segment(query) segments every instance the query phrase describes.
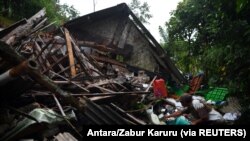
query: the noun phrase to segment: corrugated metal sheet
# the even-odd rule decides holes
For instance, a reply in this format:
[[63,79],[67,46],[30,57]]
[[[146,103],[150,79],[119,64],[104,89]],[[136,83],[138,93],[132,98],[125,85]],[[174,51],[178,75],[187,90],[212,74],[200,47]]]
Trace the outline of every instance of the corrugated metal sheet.
[[89,100],[85,100],[87,101],[87,107],[84,113],[83,114],[84,117],[88,123],[86,123],[86,124],[108,125],[132,125],[139,124],[134,121],[133,121],[126,116],[124,115],[122,115],[116,111],[111,107],[107,105],[98,105],[93,102]]

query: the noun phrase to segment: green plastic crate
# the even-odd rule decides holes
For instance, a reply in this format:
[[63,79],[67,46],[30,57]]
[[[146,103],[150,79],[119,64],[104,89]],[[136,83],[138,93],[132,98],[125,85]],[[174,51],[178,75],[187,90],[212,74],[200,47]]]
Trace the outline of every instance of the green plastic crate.
[[223,101],[227,95],[228,93],[228,89],[226,88],[214,88],[214,89],[208,92],[205,97],[206,100],[221,101]]

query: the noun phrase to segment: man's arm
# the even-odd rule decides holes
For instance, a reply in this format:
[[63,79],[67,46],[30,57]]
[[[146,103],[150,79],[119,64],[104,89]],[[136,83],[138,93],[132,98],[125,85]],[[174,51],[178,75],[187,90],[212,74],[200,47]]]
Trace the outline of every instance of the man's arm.
[[172,117],[177,117],[183,114],[184,114],[185,110],[181,111],[177,111],[169,115],[163,117],[166,119]]

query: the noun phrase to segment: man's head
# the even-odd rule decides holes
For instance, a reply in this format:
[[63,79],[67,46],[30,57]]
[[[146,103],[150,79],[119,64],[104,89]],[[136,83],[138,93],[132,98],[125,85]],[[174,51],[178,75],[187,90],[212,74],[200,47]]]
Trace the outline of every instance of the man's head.
[[183,94],[179,99],[180,103],[181,101],[182,106],[187,107],[187,106],[191,106],[192,102],[192,96],[188,94]]

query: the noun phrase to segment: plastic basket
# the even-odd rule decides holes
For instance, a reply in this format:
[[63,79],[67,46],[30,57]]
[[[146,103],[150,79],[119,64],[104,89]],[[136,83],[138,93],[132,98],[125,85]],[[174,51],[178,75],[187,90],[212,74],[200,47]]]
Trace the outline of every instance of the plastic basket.
[[228,89],[226,88],[214,88],[214,89],[208,92],[205,97],[206,100],[219,101],[223,101],[227,95],[228,93]]

